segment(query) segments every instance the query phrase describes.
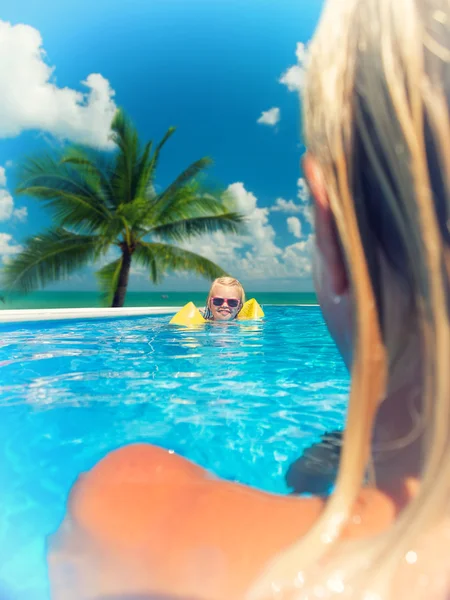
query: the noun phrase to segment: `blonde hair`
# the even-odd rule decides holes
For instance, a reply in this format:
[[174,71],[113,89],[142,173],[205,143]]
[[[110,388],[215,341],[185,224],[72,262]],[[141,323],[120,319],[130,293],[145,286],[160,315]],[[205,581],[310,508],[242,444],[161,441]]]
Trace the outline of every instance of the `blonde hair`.
[[208,317],[210,310],[210,302],[212,295],[213,288],[216,284],[233,287],[236,287],[240,296],[241,302],[241,307],[245,302],[245,292],[243,286],[237,279],[227,276],[217,278],[212,282],[209,293],[207,298],[206,305],[207,318],[211,318]]
[[[436,541],[449,533],[447,524],[450,494],[450,351],[449,303],[450,283],[449,229],[450,225],[450,118],[449,114],[450,76],[450,0],[328,0],[309,53],[304,104],[306,146],[320,164],[349,274],[355,302],[355,331],[351,389],[344,441],[336,487],[321,517],[301,541],[281,554],[271,568],[292,581],[297,577],[296,599],[316,597],[313,586],[322,585],[322,598],[333,597],[332,579],[339,573],[338,598],[373,598],[391,600],[398,597],[444,599],[450,590],[450,558],[439,556],[445,564],[426,554]],[[392,336],[385,326],[382,284],[380,274],[380,253],[403,282],[411,303],[411,314],[420,334],[423,351],[424,392],[422,467],[420,489],[389,529],[371,539],[345,543],[340,539],[361,490],[370,459],[371,436],[375,416],[389,384],[393,360]],[[408,570],[419,553],[420,574],[428,578],[428,588]],[[406,581],[412,586],[403,597],[399,584]]]

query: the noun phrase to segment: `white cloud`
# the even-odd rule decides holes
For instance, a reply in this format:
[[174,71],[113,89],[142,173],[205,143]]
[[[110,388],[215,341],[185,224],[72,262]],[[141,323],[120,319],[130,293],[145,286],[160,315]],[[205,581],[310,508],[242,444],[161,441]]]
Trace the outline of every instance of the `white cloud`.
[[310,275],[312,271],[312,260],[311,260],[313,249],[314,237],[311,233],[305,240],[292,244],[285,249],[283,255],[283,259],[286,270],[291,276],[295,276],[297,273],[301,273],[305,275]]
[[6,221],[10,219],[13,213],[14,205],[13,199],[9,192],[5,189],[0,189],[0,221]]
[[251,192],[247,191],[241,181],[229,185],[227,192],[228,198],[234,202],[236,210],[246,215],[247,230],[244,234],[239,236],[225,235],[219,232],[196,239],[183,245],[188,249],[207,257],[218,264],[228,272],[244,281],[292,278],[300,278],[310,275],[309,245],[305,241],[283,248],[276,244],[276,233],[269,219],[270,213],[269,209],[259,207],[256,196]]
[[230,184],[226,192],[230,195],[231,201],[235,203],[236,210],[248,216],[252,214],[255,210],[257,206],[257,200],[256,196],[252,193],[247,191],[244,186],[243,182],[235,182],[237,183]]
[[22,247],[14,242],[12,235],[4,233],[0,233],[0,256],[5,264],[8,262],[8,257],[21,251]]
[[275,126],[280,120],[280,108],[275,107],[263,112],[257,121],[257,123],[271,126]]
[[296,48],[296,57],[299,64],[305,66],[307,61],[308,55],[308,46],[303,43],[299,42],[298,41]]
[[21,222],[25,222],[28,216],[28,214],[27,207],[21,207],[23,208],[13,210],[13,217],[19,221]]
[[51,134],[56,137],[103,148],[111,146],[109,138],[110,125],[116,109],[113,99],[114,93],[108,81],[101,74],[95,73],[88,75],[82,84],[87,90],[82,92],[66,87],[57,87],[53,68],[45,62],[45,52],[42,46],[43,41],[38,30],[30,26],[22,24],[14,25],[0,20],[0,100],[0,137],[13,137],[26,130],[40,130]]
[[[274,244],[275,232],[268,219],[269,209],[265,208],[261,208],[257,206],[257,198],[252,192],[248,192],[240,181],[229,186],[227,191],[235,203],[236,210],[246,215],[247,223],[247,233],[235,242],[240,246],[251,245],[254,251],[260,255],[266,256],[274,254],[278,254],[282,251]],[[231,237],[227,236],[227,243]]]
[[299,178],[297,182],[298,190],[298,197],[301,201],[303,203],[309,203],[311,198],[306,180],[303,178]]
[[311,225],[313,225],[313,214],[312,201],[308,186],[304,178],[299,178],[297,182],[298,190],[297,196],[301,203],[301,211],[303,216],[307,222]]
[[296,217],[292,216],[287,218],[287,225],[289,232],[293,234],[296,238],[300,239],[302,236],[302,229],[300,220]]
[[286,200],[282,198],[278,198],[273,206],[269,207],[271,212],[279,212],[291,214],[300,213],[303,211],[303,207],[299,204],[295,204],[292,200]]
[[[0,165],[0,221],[6,221],[12,218],[12,217],[24,223],[28,215],[27,208],[23,207],[19,209],[14,209],[14,201],[12,196],[6,187],[7,184],[6,169]],[[6,165],[11,162],[9,160]]]
[[270,212],[279,212],[294,215],[298,215],[302,221],[304,221],[312,226],[313,224],[313,214],[311,198],[307,184],[304,178],[298,178],[297,183],[298,190],[297,193],[298,203],[291,200],[286,200],[283,198],[278,198],[275,202],[275,204],[270,207]]
[[294,65],[287,70],[281,77],[280,82],[288,87],[289,91],[299,91],[299,92],[303,89],[305,78],[305,73],[303,68],[298,65]]
[[305,81],[305,70],[308,54],[308,49],[305,44],[298,42],[296,49],[297,64],[291,67],[284,72],[279,81],[288,87],[289,91],[294,91],[301,92],[303,89]]

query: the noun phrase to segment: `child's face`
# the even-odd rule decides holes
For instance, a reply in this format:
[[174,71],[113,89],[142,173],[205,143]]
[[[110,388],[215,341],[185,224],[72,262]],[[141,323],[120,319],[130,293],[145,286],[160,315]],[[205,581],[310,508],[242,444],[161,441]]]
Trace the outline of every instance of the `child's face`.
[[237,287],[218,284],[215,284],[212,289],[209,307],[213,316],[214,320],[227,321],[235,318],[242,306],[240,291]]

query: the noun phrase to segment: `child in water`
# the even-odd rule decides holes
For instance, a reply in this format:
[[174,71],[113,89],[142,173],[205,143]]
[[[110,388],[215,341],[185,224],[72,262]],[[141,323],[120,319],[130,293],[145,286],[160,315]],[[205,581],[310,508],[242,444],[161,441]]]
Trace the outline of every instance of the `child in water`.
[[242,285],[238,280],[231,277],[219,277],[212,283],[205,307],[202,312],[205,319],[221,321],[230,321],[236,319],[245,301],[245,293]]

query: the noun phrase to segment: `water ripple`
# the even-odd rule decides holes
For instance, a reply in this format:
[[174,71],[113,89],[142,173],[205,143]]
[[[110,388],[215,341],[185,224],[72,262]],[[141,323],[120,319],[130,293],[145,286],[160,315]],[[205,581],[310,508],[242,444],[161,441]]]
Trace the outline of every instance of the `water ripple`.
[[0,581],[7,582],[19,600],[46,600],[48,596],[45,577],[44,538],[56,527],[64,510],[67,493],[78,474],[90,467],[109,450],[130,442],[151,442],[173,450],[199,463],[216,475],[278,493],[288,492],[283,476],[292,462],[325,432],[343,426],[349,379],[317,308],[267,307],[265,321],[210,325],[187,330],[169,326],[167,317],[144,317],[112,320],[51,322],[4,327],[0,336],[0,437],[2,444],[0,527]]

